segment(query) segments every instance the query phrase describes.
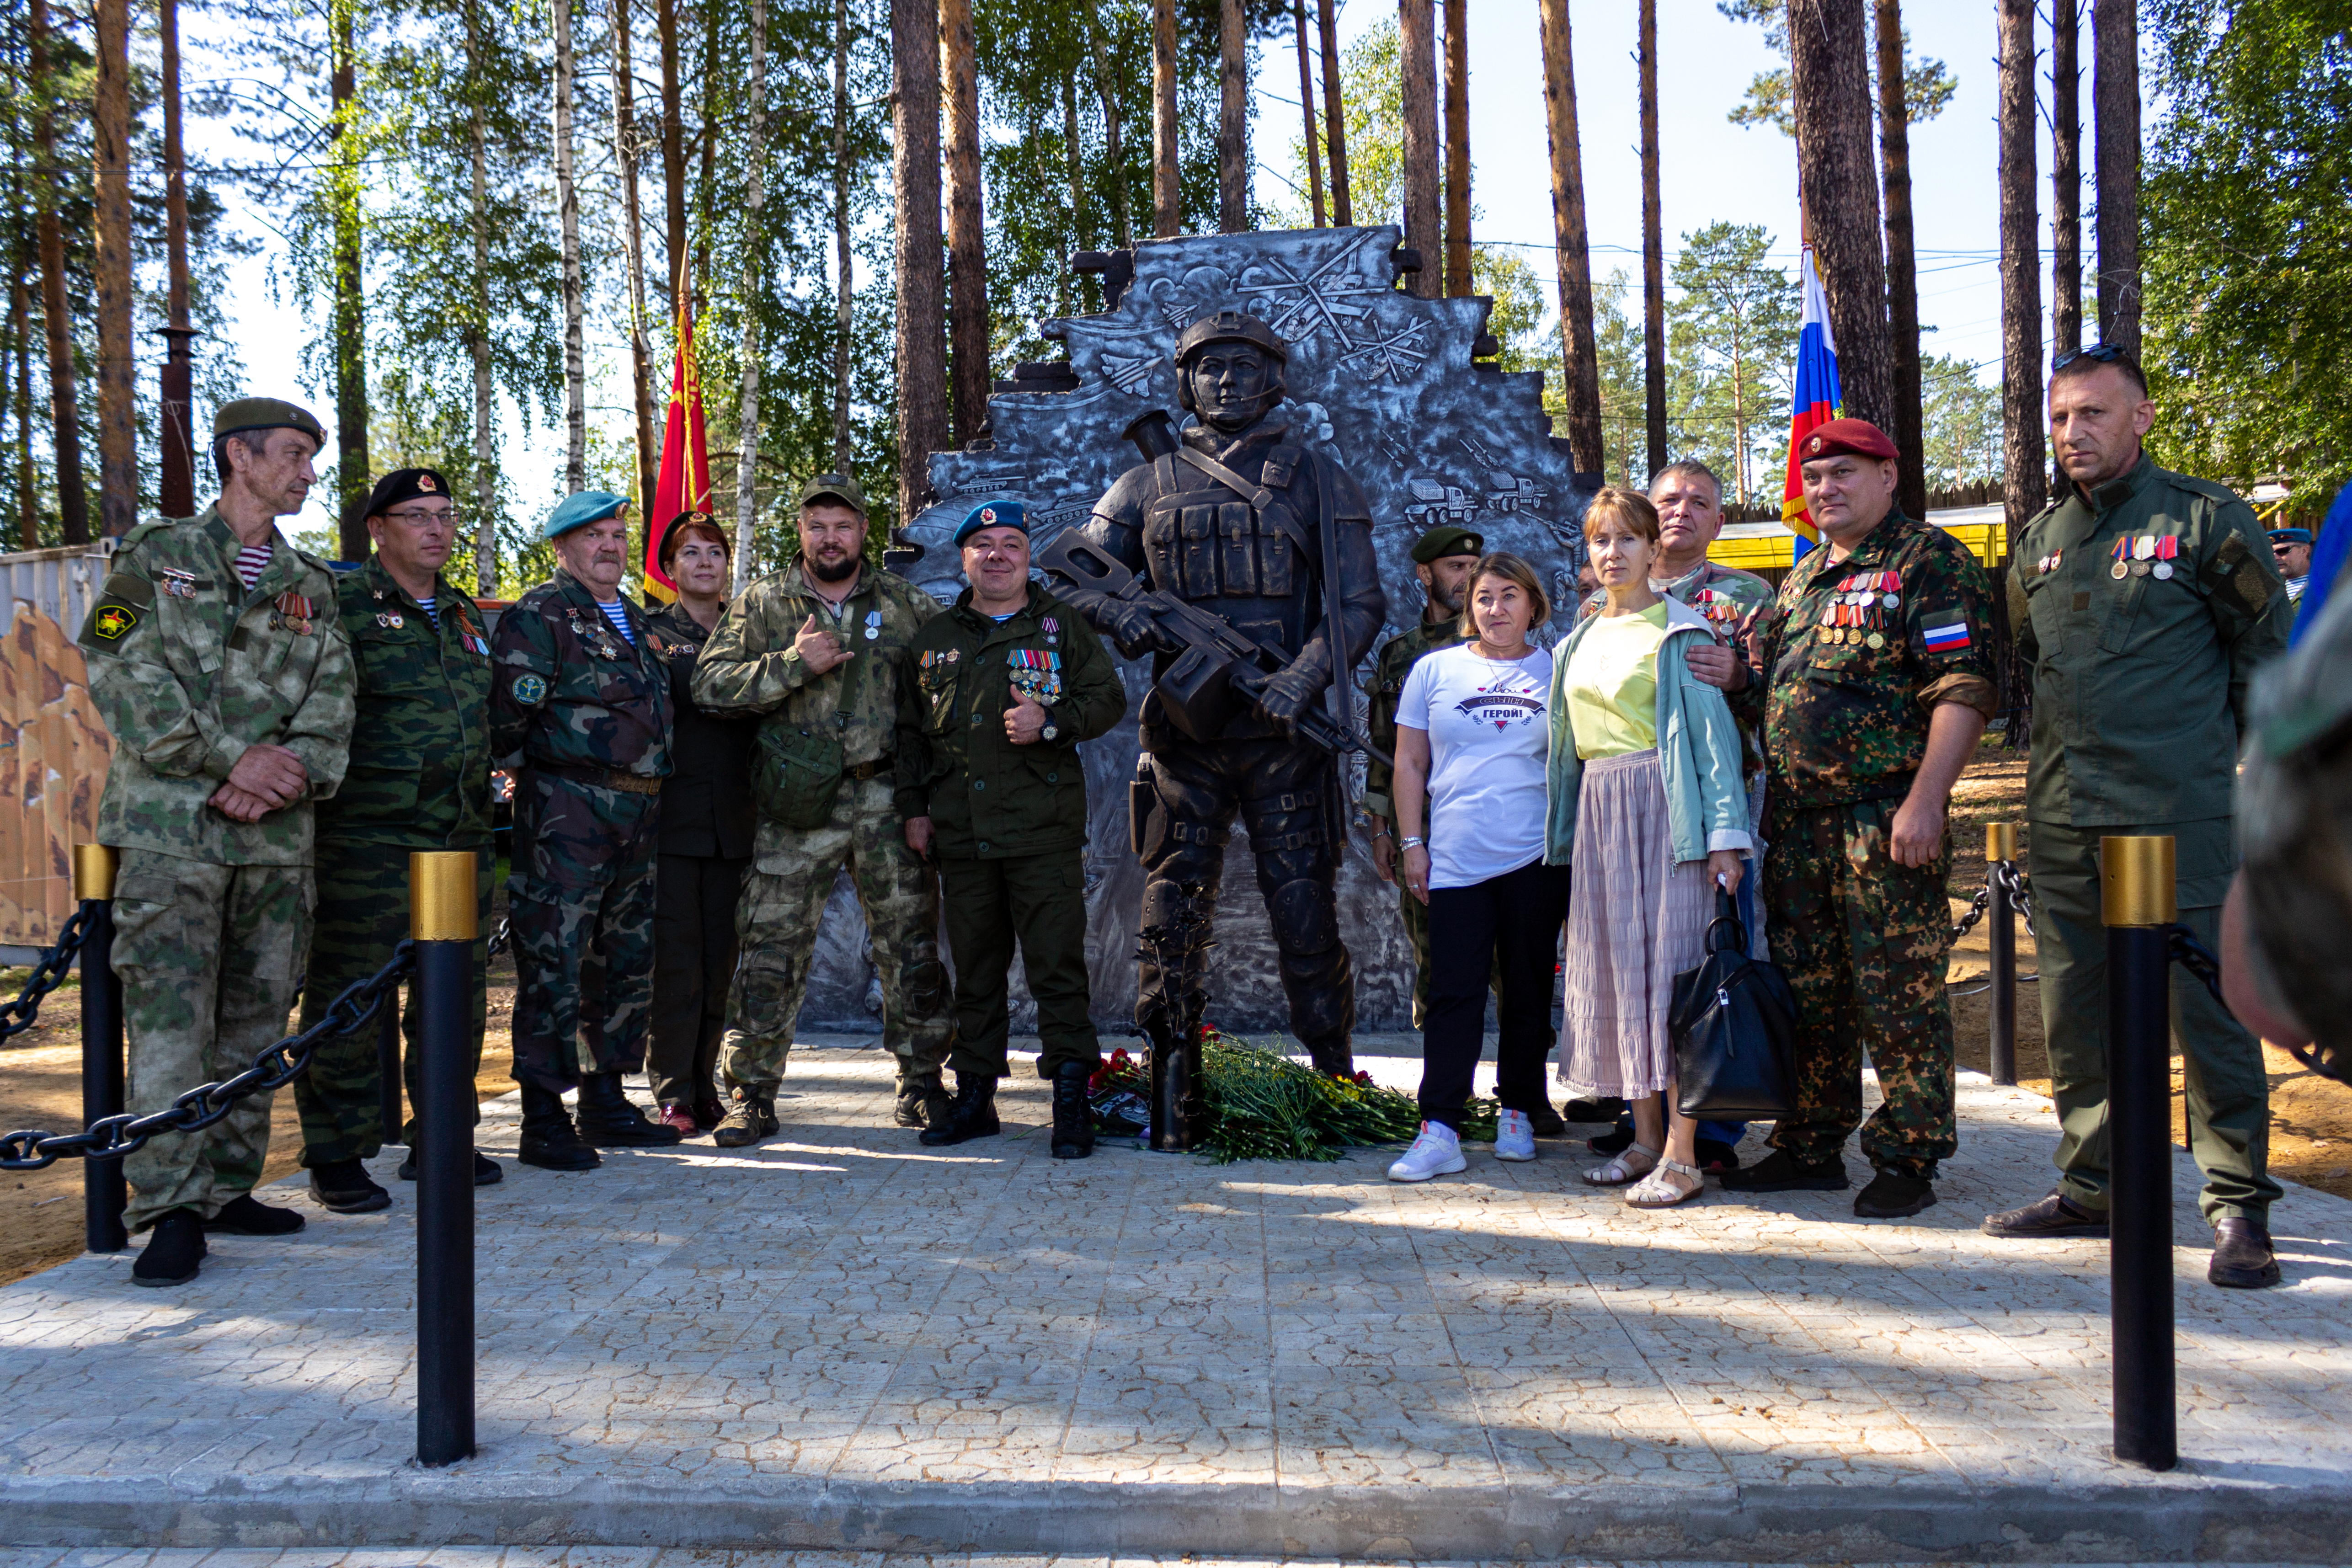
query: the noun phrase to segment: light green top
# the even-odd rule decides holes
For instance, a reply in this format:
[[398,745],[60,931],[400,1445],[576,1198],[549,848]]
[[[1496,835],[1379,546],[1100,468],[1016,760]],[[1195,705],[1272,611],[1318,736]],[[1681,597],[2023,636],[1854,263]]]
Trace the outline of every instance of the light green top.
[[1667,603],[1663,598],[1648,609],[1626,616],[1594,616],[1568,666],[1566,693],[1580,761],[1591,761],[1654,749],[1656,745],[1657,652],[1666,635]]

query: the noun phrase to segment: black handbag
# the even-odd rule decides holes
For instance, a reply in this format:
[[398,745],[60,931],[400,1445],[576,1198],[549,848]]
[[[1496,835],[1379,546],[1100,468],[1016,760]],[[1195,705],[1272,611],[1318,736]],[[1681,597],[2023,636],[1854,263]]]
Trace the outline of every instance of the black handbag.
[[1717,916],[1708,926],[1704,963],[1675,978],[1668,1031],[1675,1053],[1678,1109],[1685,1116],[1718,1121],[1778,1120],[1795,1111],[1793,1060],[1795,1004],[1789,984],[1775,964],[1748,956],[1748,939],[1730,896],[1717,889]]

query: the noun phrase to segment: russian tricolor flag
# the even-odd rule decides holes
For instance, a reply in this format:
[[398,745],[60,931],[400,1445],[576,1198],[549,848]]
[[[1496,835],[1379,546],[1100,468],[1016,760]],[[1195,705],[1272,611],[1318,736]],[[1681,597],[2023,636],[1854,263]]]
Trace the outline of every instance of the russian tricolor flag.
[[1813,261],[1812,249],[1808,244],[1801,251],[1802,321],[1793,384],[1791,433],[1786,469],[1782,510],[1784,522],[1798,535],[1791,559],[1801,558],[1820,538],[1806,510],[1798,448],[1808,433],[1837,417],[1842,401],[1834,342],[1826,310],[1825,294]]

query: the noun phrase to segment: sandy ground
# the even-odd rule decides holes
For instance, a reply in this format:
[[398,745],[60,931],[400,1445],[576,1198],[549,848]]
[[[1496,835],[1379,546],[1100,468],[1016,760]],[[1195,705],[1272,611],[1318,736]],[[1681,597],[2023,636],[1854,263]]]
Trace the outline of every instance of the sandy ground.
[[[2352,1088],[2315,1077],[2279,1049],[2267,1046],[2273,1118],[2271,1165],[2275,1175],[2352,1198]],[[0,1047],[0,1125],[65,1130],[79,1122],[78,999],[71,980],[45,1006],[42,1023]],[[0,1285],[52,1266],[79,1252],[83,1234],[79,1163],[62,1161],[44,1172],[0,1174]],[[1956,918],[1983,880],[1983,824],[1994,820],[2023,821],[2024,754],[1987,749],[1957,788],[1953,812],[1955,855],[1951,883]],[[1958,1059],[1961,1067],[1988,1071],[1988,930],[1981,923],[1953,949],[1950,970]],[[477,1088],[486,1100],[510,1091],[508,1027],[514,988],[512,963],[503,957],[492,968],[486,1053]],[[2036,988],[2025,983],[2018,997],[2016,1058],[2021,1084],[2047,1093],[2048,1071]],[[273,1180],[296,1167],[300,1133],[290,1090],[277,1096],[266,1180]],[[2020,973],[2034,969],[2034,942],[2020,926],[2017,950]],[[26,977],[22,971],[0,972],[0,995],[13,995]],[[2179,1067],[2174,1068],[2176,1142],[2183,1142]]]

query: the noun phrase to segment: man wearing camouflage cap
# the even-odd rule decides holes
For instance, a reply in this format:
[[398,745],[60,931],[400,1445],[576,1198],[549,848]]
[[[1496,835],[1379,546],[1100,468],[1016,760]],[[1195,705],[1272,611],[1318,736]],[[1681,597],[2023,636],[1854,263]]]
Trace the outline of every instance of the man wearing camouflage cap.
[[[126,534],[80,635],[93,696],[116,742],[100,809],[99,841],[121,851],[114,893],[114,968],[123,985],[132,1112],[159,1111],[186,1089],[240,1071],[283,1032],[308,941],[313,903],[313,808],[342,782],[354,712],[352,664],[329,568],[280,537],[274,520],[301,510],[324,432],[309,412],[279,399],[247,398],[222,406],[213,425],[219,500],[194,518],[146,523]],[[263,1205],[250,1195],[267,1156],[271,1097],[252,1095],[204,1131],[158,1136],[124,1160],[129,1229],[153,1231],[132,1272],[138,1285],[175,1286],[196,1277],[209,1231],[281,1236],[303,1227],[299,1212]]]
[[774,1107],[803,997],[819,925],[837,874],[846,868],[864,911],[883,992],[884,1042],[898,1060],[898,1124],[919,1129],[947,1117],[950,1102],[940,1078],[950,1047],[949,992],[939,949],[938,883],[932,869],[907,845],[894,799],[898,663],[919,629],[943,608],[921,589],[866,562],[866,500],[854,478],[838,472],[813,478],[799,492],[799,559],[747,586],[704,646],[693,673],[692,696],[708,713],[759,716],[754,758],[755,843],[737,921],[740,949],[719,1060],[730,1102],[713,1141],[726,1147],[756,1143],[779,1131]]
[[[410,931],[408,855],[417,851],[475,851],[478,922],[468,1024],[473,1061],[478,1066],[486,1015],[488,941],[493,878],[489,720],[490,652],[478,607],[441,572],[459,539],[459,521],[448,484],[436,470],[409,467],[383,476],[366,502],[365,521],[375,553],[336,582],[340,622],[352,641],[358,679],[358,712],[344,784],[318,812],[318,899],[303,999],[302,1027],[316,1024],[342,989],[379,971]],[[383,1127],[376,1029],[324,1041],[293,1087],[303,1121],[303,1159],[313,1195],[331,1212],[360,1213],[385,1208],[392,1200],[363,1166],[389,1140],[415,1147],[415,1125]],[[421,1016],[412,985],[405,1016],[405,1080],[412,1111],[421,1099]],[[500,1179],[497,1163],[475,1154],[478,1185]],[[414,1179],[413,1152],[400,1173]]]
[[[658,796],[670,763],[672,713],[667,664],[648,647],[645,612],[619,592],[628,555],[627,501],[613,493],[587,489],[559,502],[541,531],[561,563],[554,579],[527,592],[500,619],[492,643],[491,737],[497,766],[517,770],[509,914],[519,980],[512,1025],[514,1074],[522,1090],[521,1162],[557,1171],[586,1170],[601,1163],[595,1148],[676,1144],[680,1131],[648,1121],[623,1090],[623,1074],[643,1068],[650,1021]],[[560,1096],[575,1086],[580,1092],[576,1131]]]
[[[1460,626],[1461,593],[1485,547],[1482,536],[1464,527],[1443,525],[1425,531],[1409,552],[1424,595],[1423,613],[1413,626],[1386,642],[1378,653],[1367,694],[1369,735],[1374,746],[1392,756],[1396,742],[1395,711],[1406,678],[1423,655],[1468,640]],[[1382,880],[1397,884],[1391,764],[1376,756],[1368,759],[1362,805],[1371,818],[1373,864]],[[1415,963],[1411,1016],[1415,1028],[1422,1026],[1428,988],[1428,910],[1424,904],[1398,884],[1402,921]],[[1557,1135],[1557,1126],[1540,1133]]]

